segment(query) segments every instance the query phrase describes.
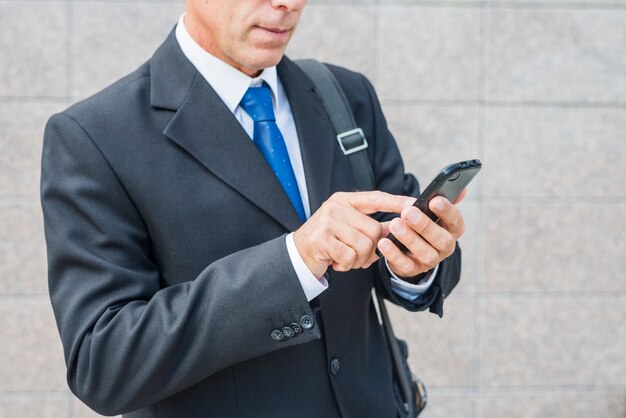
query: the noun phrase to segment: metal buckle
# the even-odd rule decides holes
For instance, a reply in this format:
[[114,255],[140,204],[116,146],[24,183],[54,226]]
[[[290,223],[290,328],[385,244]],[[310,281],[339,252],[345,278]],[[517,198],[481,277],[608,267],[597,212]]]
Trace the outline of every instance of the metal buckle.
[[425,384],[421,380],[417,379],[415,383],[417,387],[416,396],[415,400],[416,414],[419,414],[426,406],[428,400],[428,396]]
[[[351,154],[367,148],[368,144],[363,132],[360,128],[357,128],[352,130],[341,133],[341,134],[337,135],[337,140],[345,156]],[[343,140],[349,137],[353,137],[356,136],[361,140],[359,144],[346,150]]]

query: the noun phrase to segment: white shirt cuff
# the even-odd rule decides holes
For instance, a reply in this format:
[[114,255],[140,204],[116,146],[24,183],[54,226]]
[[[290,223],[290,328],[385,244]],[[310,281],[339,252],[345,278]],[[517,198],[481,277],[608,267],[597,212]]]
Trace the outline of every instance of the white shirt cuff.
[[393,272],[389,266],[386,257],[385,259],[385,264],[391,276],[391,288],[397,295],[409,301],[414,302],[418,300],[420,296],[427,292],[434,280],[439,268],[439,264],[431,271],[429,275],[424,277],[417,283],[410,283],[400,278]]
[[286,244],[289,257],[308,301],[310,301],[327,289],[329,285],[325,277],[317,279],[308,268],[299,253],[295,244],[293,237],[293,233],[289,233],[286,237]]

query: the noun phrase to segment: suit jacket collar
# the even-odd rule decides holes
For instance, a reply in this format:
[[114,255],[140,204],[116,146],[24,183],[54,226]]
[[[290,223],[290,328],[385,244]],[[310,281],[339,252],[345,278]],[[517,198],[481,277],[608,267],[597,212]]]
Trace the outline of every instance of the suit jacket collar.
[[[166,109],[176,112],[163,131],[166,136],[176,143],[213,173],[271,216],[288,230],[293,231],[301,225],[301,221],[279,182],[252,141],[224,103],[182,52],[172,31],[166,40],[155,53],[150,63],[151,75],[151,105],[156,108]],[[299,139],[312,214],[328,196],[330,189],[330,176],[335,148],[333,129],[311,82],[295,64],[284,56],[276,68],[290,103]]]

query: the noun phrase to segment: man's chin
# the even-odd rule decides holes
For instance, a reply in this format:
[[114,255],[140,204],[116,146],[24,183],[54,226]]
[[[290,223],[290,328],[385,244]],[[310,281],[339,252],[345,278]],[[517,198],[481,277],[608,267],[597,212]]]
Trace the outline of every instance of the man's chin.
[[280,51],[254,60],[252,60],[245,64],[245,69],[242,71],[247,74],[254,73],[258,75],[263,69],[271,67],[277,65],[281,60],[284,55],[284,50]]

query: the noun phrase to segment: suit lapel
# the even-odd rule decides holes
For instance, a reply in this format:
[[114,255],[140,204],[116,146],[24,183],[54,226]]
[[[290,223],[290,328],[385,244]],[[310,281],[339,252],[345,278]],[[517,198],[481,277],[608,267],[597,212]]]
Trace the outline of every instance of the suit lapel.
[[297,131],[306,179],[311,213],[314,213],[329,196],[331,188],[331,175],[337,146],[334,130],[320,99],[316,94],[312,83],[305,74],[295,63],[284,57],[277,67],[279,77],[288,97]]
[[207,169],[272,217],[290,231],[297,229],[302,223],[279,182],[266,162],[243,128],[215,92],[182,53],[172,32],[160,49],[156,52],[151,63],[152,91],[152,106],[174,110],[175,114],[164,130],[164,134],[204,165]]

